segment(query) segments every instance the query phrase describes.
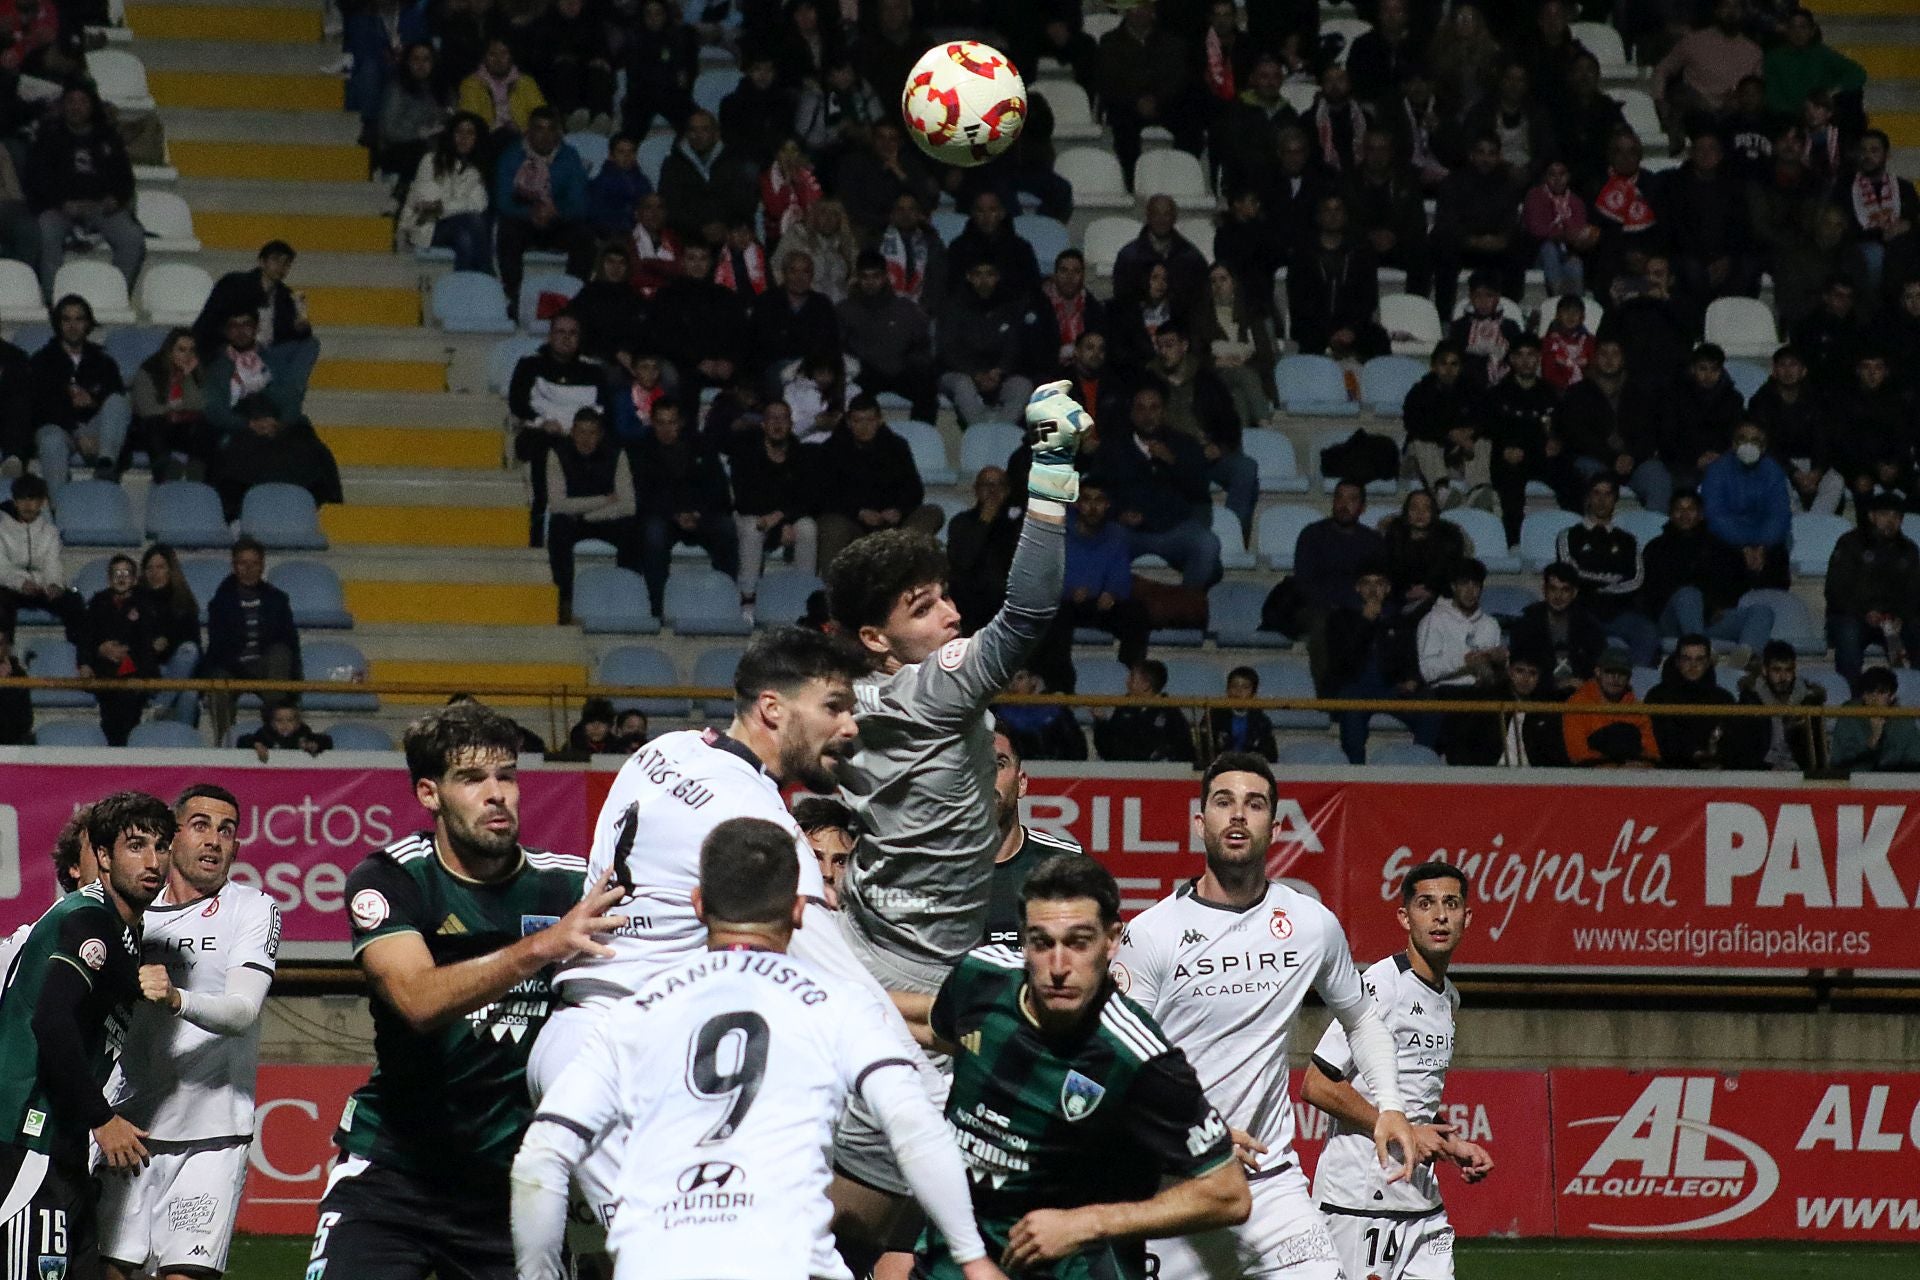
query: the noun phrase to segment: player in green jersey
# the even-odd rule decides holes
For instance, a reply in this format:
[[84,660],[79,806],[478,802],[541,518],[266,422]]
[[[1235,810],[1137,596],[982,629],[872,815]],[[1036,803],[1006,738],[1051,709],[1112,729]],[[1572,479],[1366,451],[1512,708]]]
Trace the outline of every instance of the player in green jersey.
[[164,802],[140,792],[121,792],[92,805],[87,835],[99,878],[65,897],[42,916],[12,956],[0,1002],[0,1280],[36,1280],[98,1273],[97,1190],[88,1172],[90,1132],[108,1169],[131,1170],[146,1162],[145,1133],[114,1112],[102,1092],[140,992],[141,914],[163,886],[175,818]]
[[409,727],[403,744],[417,799],[435,824],[369,855],[347,880],[347,898],[355,952],[372,992],[376,1064],[373,1076],[348,1102],[335,1135],[343,1157],[331,1173],[305,1280],[513,1280],[508,1171],[532,1112],[525,1079],[527,1057],[550,1009],[549,976],[557,965],[581,953],[606,954],[594,937],[618,926],[604,912],[622,896],[602,883],[583,895],[585,859],[526,848],[519,843],[518,726],[475,702],[441,708]]
[[[968,954],[944,983],[931,1009],[931,1030],[956,1065],[945,1112],[972,1175],[974,1208],[983,1235],[1006,1269],[1036,1280],[1143,1280],[1146,1274],[1145,1240],[1240,1224],[1251,1210],[1250,1191],[1224,1121],[1209,1102],[1180,1049],[1170,1046],[1147,1015],[1115,990],[1108,967],[1121,930],[1118,887],[1110,873],[1085,854],[1053,854],[1034,868],[1023,887],[1022,951],[987,945]],[[956,1280],[960,1271],[931,1227],[922,1238],[913,1269],[916,1280]]]

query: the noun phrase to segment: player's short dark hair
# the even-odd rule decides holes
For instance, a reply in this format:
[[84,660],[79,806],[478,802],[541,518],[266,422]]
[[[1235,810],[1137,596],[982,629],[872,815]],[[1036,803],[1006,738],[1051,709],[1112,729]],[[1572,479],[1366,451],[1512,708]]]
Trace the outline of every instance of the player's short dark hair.
[[1201,792],[1203,803],[1216,778],[1225,773],[1234,772],[1247,772],[1262,778],[1266,783],[1270,807],[1277,799],[1277,783],[1268,761],[1258,753],[1243,751],[1226,751],[1216,756],[1203,773]]
[[82,849],[82,840],[86,838],[93,806],[87,805],[74,810],[57,835],[52,855],[57,883],[63,892],[74,892],[79,886],[78,872]]
[[741,924],[778,922],[787,918],[798,893],[799,865],[793,838],[787,830],[765,819],[742,817],[719,822],[703,841],[700,850],[700,888],[709,920]]
[[857,821],[850,807],[838,800],[828,796],[808,794],[797,797],[791,805],[792,816],[803,832],[808,834],[825,829],[835,829],[854,834],[857,828]]
[[745,712],[765,690],[790,693],[812,680],[856,679],[870,669],[865,656],[842,637],[815,630],[791,625],[764,630],[755,636],[736,665],[733,683],[736,709]]
[[1403,881],[1400,893],[1403,904],[1410,904],[1414,897],[1418,884],[1431,880],[1449,878],[1459,881],[1463,898],[1467,897],[1470,889],[1470,880],[1466,872],[1448,862],[1434,860],[1419,865],[1410,870]]
[[1032,870],[1021,891],[1023,918],[1028,904],[1037,901],[1054,901],[1089,899],[1096,903],[1102,923],[1109,926],[1119,922],[1120,895],[1117,883],[1111,872],[1090,856],[1083,853],[1062,852],[1047,857]]
[[194,799],[201,798],[209,799],[233,808],[237,816],[241,808],[238,800],[230,790],[217,784],[209,783],[196,783],[190,785],[181,791],[173,802],[173,811],[177,819],[183,814],[187,804]]
[[412,782],[428,779],[440,781],[455,761],[465,755],[517,757],[522,738],[515,722],[477,701],[462,701],[431,711],[410,724],[403,735],[403,749]]
[[883,626],[897,601],[908,591],[927,584],[948,582],[951,568],[945,551],[932,536],[907,529],[888,529],[860,538],[838,553],[828,568],[826,578],[831,618],[850,634],[868,626]]
[[87,824],[88,839],[96,850],[111,850],[124,833],[150,834],[162,848],[170,844],[178,827],[173,812],[161,799],[144,792],[130,790],[113,793],[91,806]]

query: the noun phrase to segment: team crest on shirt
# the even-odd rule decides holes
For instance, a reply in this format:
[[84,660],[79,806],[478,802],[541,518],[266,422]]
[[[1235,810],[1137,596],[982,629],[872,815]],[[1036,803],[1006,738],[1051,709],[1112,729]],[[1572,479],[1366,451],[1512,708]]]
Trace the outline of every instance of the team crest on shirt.
[[1283,941],[1291,937],[1294,931],[1294,926],[1283,909],[1275,909],[1270,916],[1268,927],[1271,934],[1275,939]]
[[66,1280],[67,1272],[67,1260],[64,1256],[50,1255],[39,1255],[37,1270],[38,1280]]
[[200,913],[202,918],[210,918],[217,914],[220,909],[220,899],[216,896],[210,900]]
[[78,957],[91,969],[97,971],[102,970],[107,958],[106,944],[98,938],[89,938],[82,941],[78,948]]
[[1101,1101],[1106,1091],[1103,1086],[1075,1070],[1070,1070],[1064,1079],[1061,1095],[1062,1113],[1069,1122],[1079,1121],[1092,1113]]
[[942,669],[951,672],[959,669],[963,662],[969,641],[965,637],[947,642],[938,652],[938,663]]

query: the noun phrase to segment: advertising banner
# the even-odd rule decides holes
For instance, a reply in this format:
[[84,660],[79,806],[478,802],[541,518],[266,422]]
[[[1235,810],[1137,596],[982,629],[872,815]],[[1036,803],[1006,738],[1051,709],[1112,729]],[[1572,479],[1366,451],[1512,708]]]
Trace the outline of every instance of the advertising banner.
[[334,1151],[332,1136],[348,1096],[370,1077],[369,1066],[321,1066],[262,1064],[256,1087],[255,1132],[237,1225],[238,1231],[282,1235],[312,1235]]

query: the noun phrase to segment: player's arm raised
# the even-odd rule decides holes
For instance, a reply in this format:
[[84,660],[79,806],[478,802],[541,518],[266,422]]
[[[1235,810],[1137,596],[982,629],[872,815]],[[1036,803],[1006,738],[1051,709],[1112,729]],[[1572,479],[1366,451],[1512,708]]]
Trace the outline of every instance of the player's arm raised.
[[1398,1078],[1396,1049],[1391,1031],[1364,986],[1350,956],[1343,930],[1328,912],[1325,952],[1313,985],[1336,1016],[1348,1042],[1352,1059],[1374,1095],[1377,1115],[1371,1126],[1378,1157],[1383,1168],[1392,1168],[1388,1183],[1410,1178],[1420,1158],[1419,1140],[1405,1113],[1405,1104]]
[[364,943],[357,957],[374,991],[417,1031],[429,1031],[503,996],[509,989],[548,968],[582,954],[608,957],[613,951],[595,939],[619,928],[623,920],[606,913],[624,897],[624,890],[609,887],[611,871],[603,872],[585,896],[557,923],[504,948],[449,965],[436,965],[421,933],[415,928],[403,924]]

